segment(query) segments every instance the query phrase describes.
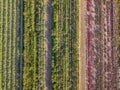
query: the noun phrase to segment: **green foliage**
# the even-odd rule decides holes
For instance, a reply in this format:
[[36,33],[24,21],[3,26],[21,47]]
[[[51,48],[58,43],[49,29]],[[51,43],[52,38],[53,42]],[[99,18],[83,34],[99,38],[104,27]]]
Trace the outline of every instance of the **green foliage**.
[[35,30],[34,26],[35,28],[34,24],[35,26],[34,22],[35,24],[34,19],[35,16],[34,11],[34,6],[35,2],[34,0],[32,1],[27,0],[25,1],[24,2],[24,9],[25,7],[24,12],[25,12],[24,15],[24,67],[23,80],[24,84],[23,82],[23,89],[26,90],[35,90],[35,78],[34,78],[36,74],[35,75],[36,69],[35,65],[36,59],[36,49],[35,51],[36,47],[36,42],[35,38],[36,38]]
[[1,0],[0,3],[1,8],[0,9],[1,13],[0,11],[0,78],[1,76],[0,81],[0,88],[1,90],[4,89],[8,89],[8,90],[10,89],[15,90],[15,83],[16,85],[15,81],[16,79],[15,74],[16,74],[15,70],[16,66],[15,67],[16,60],[15,56],[17,55],[15,54],[16,48],[16,37],[15,39],[16,35],[16,9],[15,11],[16,4],[16,0],[14,0],[14,2],[11,1],[13,0],[6,0],[6,2],[3,0]]
[[24,1],[24,33],[24,64],[23,85],[23,89],[26,90],[44,90],[45,88],[45,75],[46,67],[45,69],[46,63],[46,44],[45,46],[46,40],[46,36],[45,19],[45,1],[43,0],[42,1],[38,0],[35,0],[31,1],[28,0]]
[[[66,90],[70,89],[73,90],[77,90],[78,88],[78,72],[79,65],[78,67],[79,55],[78,49],[79,43],[78,45],[79,39],[79,34],[77,22],[78,23],[79,21],[75,19],[78,18],[78,14],[75,13],[78,13],[77,4],[78,3],[77,0],[73,1],[73,2],[68,0],[64,1],[65,0],[58,1],[60,0],[53,0],[52,3],[53,13],[52,28],[52,78],[53,90],[62,90],[60,89]],[[74,3],[74,6],[71,4]],[[75,74],[70,74],[73,73]]]

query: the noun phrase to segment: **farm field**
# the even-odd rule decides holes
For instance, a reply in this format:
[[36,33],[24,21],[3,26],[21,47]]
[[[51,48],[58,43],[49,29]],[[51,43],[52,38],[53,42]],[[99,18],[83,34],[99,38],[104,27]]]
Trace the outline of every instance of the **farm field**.
[[0,90],[119,90],[120,88],[120,0],[0,0]]

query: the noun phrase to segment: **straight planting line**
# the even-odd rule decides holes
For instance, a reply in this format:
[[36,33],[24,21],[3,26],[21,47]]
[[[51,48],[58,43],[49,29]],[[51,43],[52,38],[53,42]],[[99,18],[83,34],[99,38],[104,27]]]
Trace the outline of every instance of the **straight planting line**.
[[18,77],[18,39],[17,41],[18,35],[19,26],[19,22],[18,13],[19,15],[18,10],[18,2],[19,4],[18,0],[16,0],[16,44],[15,48],[16,46],[15,55],[16,53],[15,58],[16,60],[15,61],[16,65],[14,66],[16,66],[15,71],[16,71],[15,76],[15,85],[16,83],[15,88],[17,90],[18,88],[17,89],[18,85],[18,80],[19,82]]
[[9,59],[9,49],[10,35],[10,1],[8,0],[7,5],[9,5],[5,7],[7,7],[6,11],[7,9],[7,16],[6,14],[7,19],[6,22],[7,20],[6,24],[7,34],[7,42],[6,49],[7,47],[6,52],[6,90],[8,90],[8,84],[9,80],[8,77],[9,77],[8,73]]
[[46,22],[47,30],[46,32],[47,36],[46,34],[47,38],[47,43],[46,41],[47,45],[47,51],[46,55],[47,53],[46,58],[46,85],[48,89],[48,90],[52,90],[52,73],[51,72],[52,68],[51,70],[52,66],[52,54],[51,56],[52,48],[52,42],[51,38],[52,32],[52,27],[51,29],[52,25],[51,27],[52,15],[52,8],[51,3],[52,5],[52,0],[47,0],[46,7],[46,13],[47,17],[45,18],[47,18]]
[[14,41],[13,39],[14,35],[14,0],[12,0],[12,21],[11,34],[11,73],[10,80],[11,78],[10,83],[10,90],[14,89],[13,88],[13,80],[12,82],[13,76],[12,78],[13,72],[13,60],[14,58],[13,57],[14,53],[13,55],[14,49],[13,45]]
[[20,1],[20,7],[21,5],[20,10],[20,90],[22,90],[22,86],[23,78],[23,0]]
[[4,51],[5,51],[4,44],[4,39],[5,41],[4,35],[5,31],[4,33],[5,23],[4,25],[5,21],[5,17],[4,19],[5,15],[5,7],[4,9],[6,0],[2,0],[3,4],[1,5],[3,5],[2,9],[3,13],[3,16],[2,23],[3,21],[2,26],[2,90],[4,90],[4,61],[5,59],[4,54],[5,56]]

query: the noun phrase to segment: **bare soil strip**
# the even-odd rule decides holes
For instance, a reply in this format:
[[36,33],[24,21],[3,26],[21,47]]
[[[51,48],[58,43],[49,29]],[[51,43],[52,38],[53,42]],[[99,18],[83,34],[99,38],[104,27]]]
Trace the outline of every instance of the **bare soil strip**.
[[79,83],[80,87],[79,85],[79,90],[86,90],[86,76],[87,78],[86,73],[86,46],[87,48],[86,43],[86,37],[87,39],[86,35],[87,37],[86,24],[86,0],[78,0],[80,1],[79,4],[79,9],[80,7],[79,12],[79,23],[80,27],[79,25],[80,33],[80,51],[79,49],[80,53],[79,70],[80,70],[79,73]]
[[52,8],[51,4],[52,0],[47,0],[46,3],[47,7],[46,5],[46,25],[47,29],[46,34],[47,41],[46,44],[47,42],[47,47],[46,60],[46,84],[47,90],[52,90],[52,78],[51,80],[52,76],[51,78],[52,74],[51,70],[52,60],[52,45],[51,47],[52,42],[51,44],[52,40],[51,42],[52,28],[51,29],[52,25],[51,27],[52,19]]
[[22,90],[22,86],[23,78],[23,72],[22,74],[23,70],[23,53],[22,55],[23,51],[23,0],[21,0],[20,5],[21,5],[20,10],[20,90]]

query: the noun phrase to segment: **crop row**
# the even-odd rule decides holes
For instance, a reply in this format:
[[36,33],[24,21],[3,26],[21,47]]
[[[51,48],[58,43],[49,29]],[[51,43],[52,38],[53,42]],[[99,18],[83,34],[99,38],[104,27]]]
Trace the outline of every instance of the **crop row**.
[[[43,0],[42,1],[36,0],[31,1],[27,0],[24,0],[24,62],[23,79],[23,89],[26,90],[34,90],[38,89],[43,90],[46,88],[45,85],[45,75],[46,69],[45,71],[46,61],[46,31],[45,24],[46,26],[45,17],[45,9],[46,11],[45,5],[45,1]],[[34,82],[31,82],[32,81]]]
[[24,90],[28,90],[32,89],[35,90],[36,74],[36,63],[35,65],[36,61],[36,41],[35,28],[34,24],[35,26],[34,17],[35,17],[34,12],[34,2],[35,4],[34,0],[33,1],[25,0],[24,1],[24,62],[23,77],[23,88]]
[[52,29],[53,27],[52,34],[52,47],[53,45],[52,52],[52,79],[53,87],[52,87],[54,90],[59,89],[57,90],[63,89],[61,90],[73,89],[77,89],[78,87],[78,76],[79,68],[78,70],[79,52],[77,51],[78,49],[78,37],[79,33],[78,28],[78,21],[75,19],[78,18],[78,14],[75,15],[75,13],[78,13],[77,6],[76,2],[77,3],[79,3],[75,0],[72,1],[66,0],[64,3],[63,0],[60,1],[58,0],[57,1],[53,0],[52,2],[53,12]]
[[[114,11],[114,2],[112,1],[100,1],[88,0],[87,3],[87,9],[88,17],[87,21],[88,25],[88,45],[88,90],[95,89],[100,89],[98,90],[105,89],[112,90],[117,88],[116,85],[116,67],[115,50],[115,31],[114,22],[115,24],[114,18],[115,20]],[[99,6],[98,4],[99,2]]]
[[46,76],[46,26],[45,28],[46,24],[46,1],[42,0],[43,1],[36,0],[35,5],[35,10],[36,8],[35,13],[36,16],[35,20],[35,24],[36,36],[36,40],[37,56],[37,60],[36,58],[37,62],[37,67],[38,65],[37,70],[38,73],[37,74],[38,78],[37,76],[38,79],[37,88],[41,90],[47,89],[46,88],[46,80],[45,82]]
[[12,1],[14,0],[2,0],[1,3],[0,2],[2,8],[1,9],[0,20],[1,24],[0,25],[1,29],[0,27],[1,34],[0,38],[1,42],[1,47],[0,51],[1,49],[0,65],[1,63],[0,67],[1,71],[0,75],[1,77],[0,84],[0,88],[1,90],[6,89],[6,90],[10,89],[15,90],[16,71],[15,70],[16,66],[15,62],[16,62],[15,56],[16,46],[16,20],[15,15],[16,17],[16,9],[15,11],[16,3],[15,5],[16,1],[17,0]]

